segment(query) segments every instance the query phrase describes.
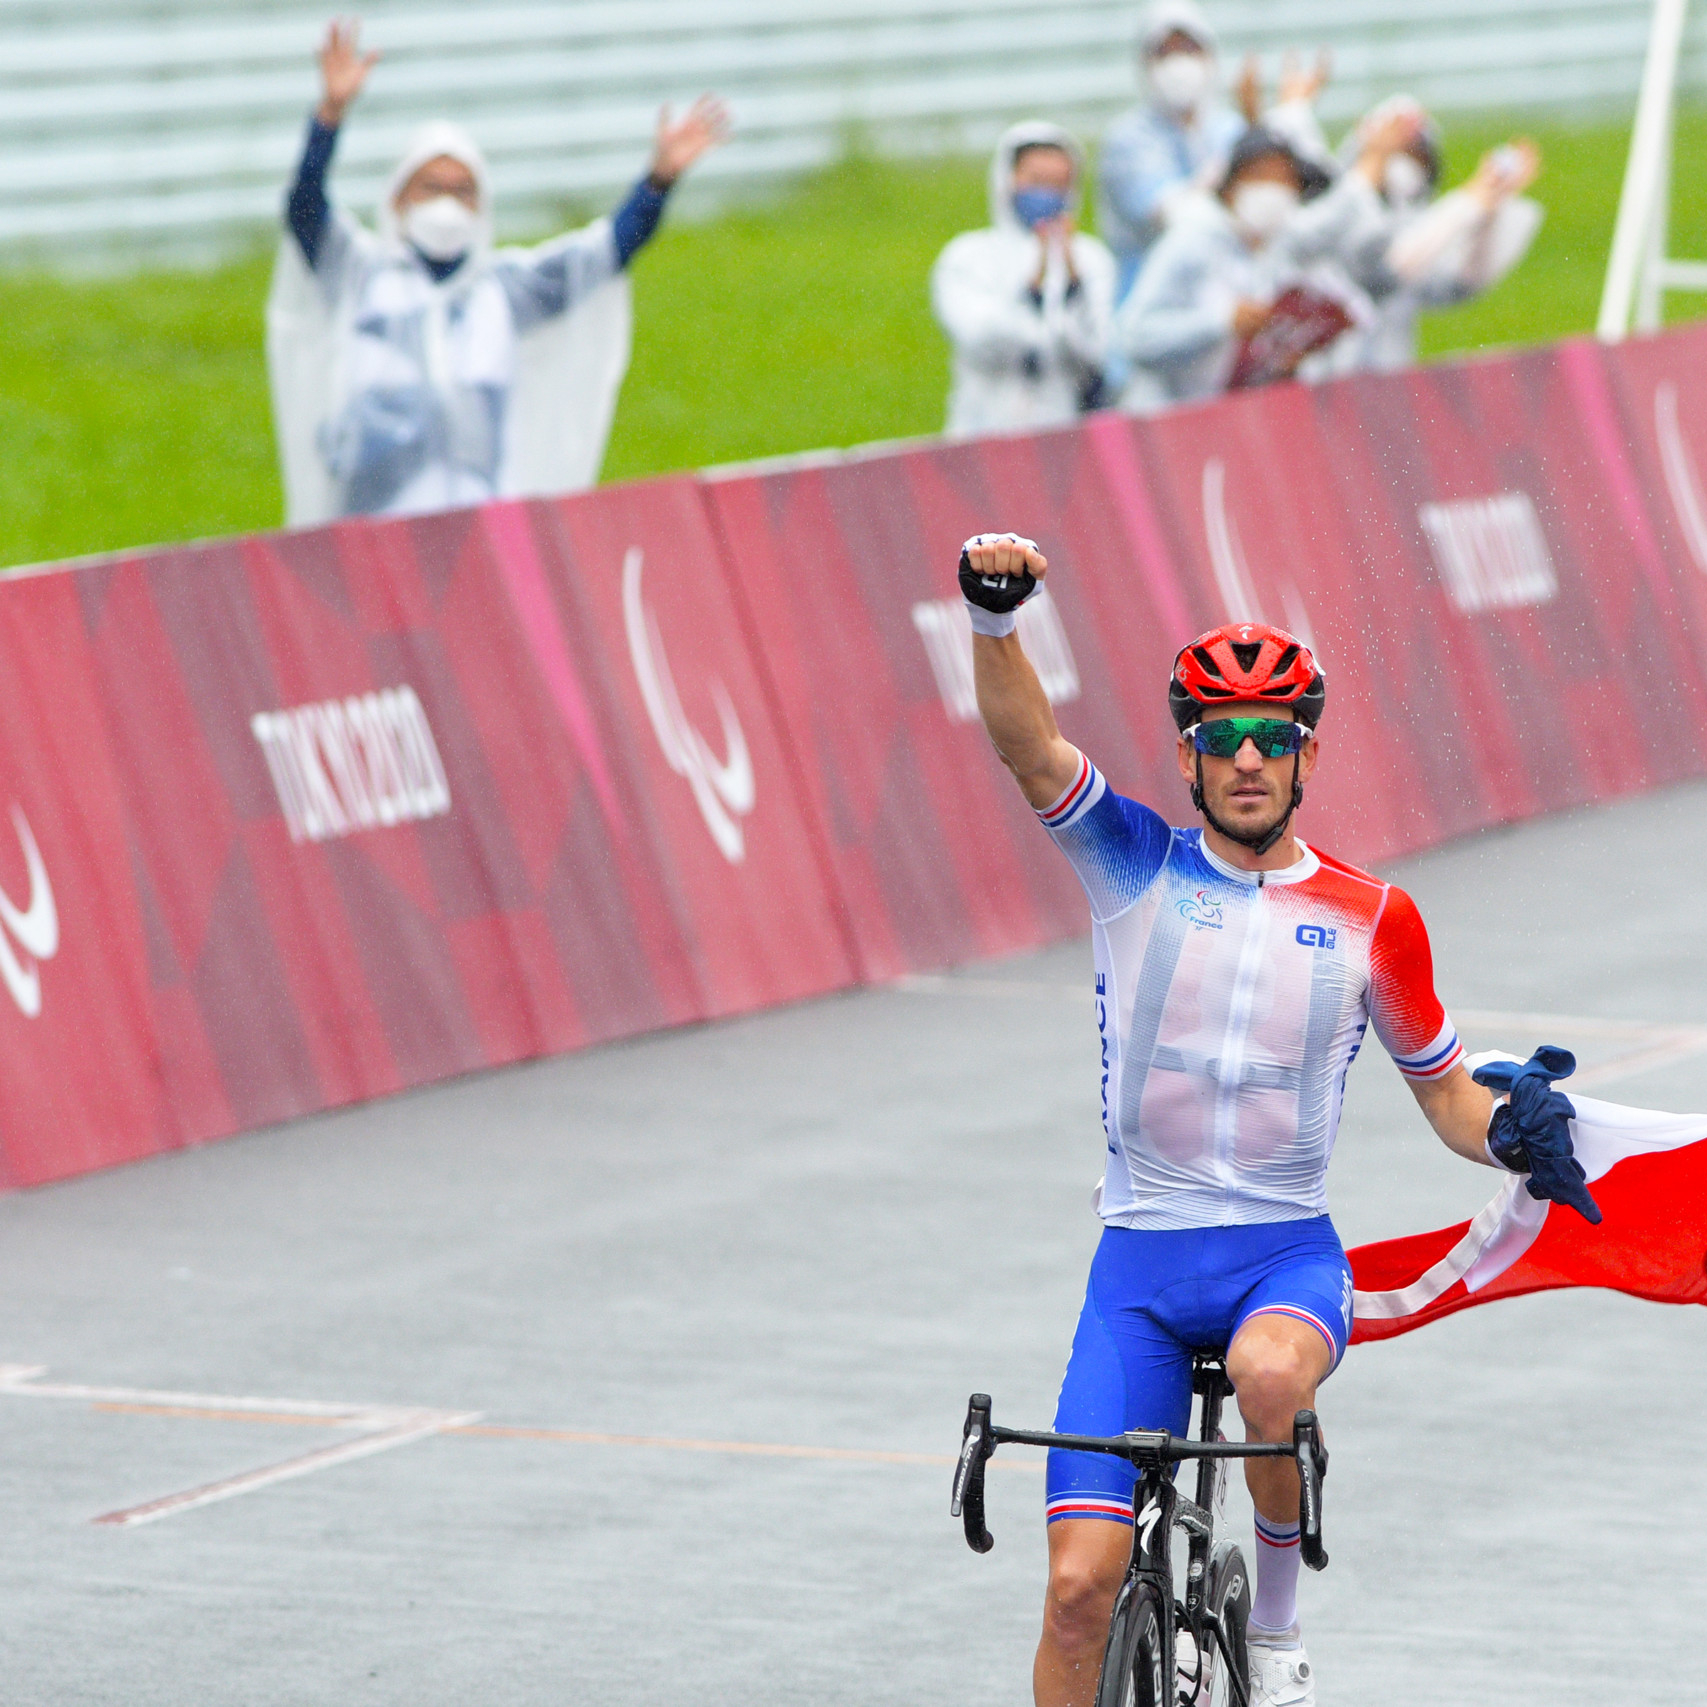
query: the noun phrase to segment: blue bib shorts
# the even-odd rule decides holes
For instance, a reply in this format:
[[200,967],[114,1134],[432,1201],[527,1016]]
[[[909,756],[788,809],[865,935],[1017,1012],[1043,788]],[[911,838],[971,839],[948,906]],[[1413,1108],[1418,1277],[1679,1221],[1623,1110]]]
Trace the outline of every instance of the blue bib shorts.
[[[1272,1312],[1303,1321],[1321,1334],[1336,1366],[1344,1354],[1352,1321],[1352,1279],[1345,1253],[1329,1216],[1283,1222],[1160,1230],[1105,1227],[1093,1264],[1055,1416],[1056,1432],[1109,1436],[1140,1429],[1165,1429],[1182,1436],[1190,1425],[1192,1353],[1199,1350],[1224,1352],[1245,1321]],[[1128,1462],[1108,1455],[1054,1450],[1047,1459],[1047,1520],[1100,1519],[1130,1524],[1135,1469]]]

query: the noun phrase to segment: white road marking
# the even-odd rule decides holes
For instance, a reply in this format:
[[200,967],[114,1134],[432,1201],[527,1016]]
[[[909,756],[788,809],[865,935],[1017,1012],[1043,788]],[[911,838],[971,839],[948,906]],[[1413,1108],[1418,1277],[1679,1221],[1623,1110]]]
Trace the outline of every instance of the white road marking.
[[46,1373],[45,1366],[0,1364],[0,1395],[87,1400],[94,1403],[128,1404],[169,1407],[188,1412],[230,1413],[263,1412],[358,1426],[378,1426],[421,1415],[419,1408],[199,1393],[114,1386],[50,1383],[37,1379]]
[[196,1420],[249,1420],[262,1423],[307,1423],[364,1430],[356,1439],[96,1517],[95,1524],[131,1526],[152,1521],[401,1446],[475,1422],[481,1413],[153,1389],[44,1382],[45,1366],[0,1364],[0,1396],[86,1401],[99,1408]]
[[[0,1364],[0,1396],[86,1401],[98,1410],[185,1420],[228,1421],[365,1429],[357,1438],[98,1516],[89,1521],[101,1526],[137,1526],[435,1436],[443,1436],[878,1464],[950,1466],[957,1461],[953,1454],[637,1435],[483,1423],[479,1411],[455,1411],[42,1381],[46,1366]],[[1042,1472],[1043,1461],[1011,1458],[1000,1461],[1001,1467]]]
[[[907,1465],[950,1466],[958,1464],[958,1455],[890,1450],[633,1435],[485,1423],[458,1426],[446,1432],[462,1436],[582,1445],[593,1445],[690,1452]],[[1009,1458],[991,1461],[1004,1467],[1043,1471],[1043,1460]]]
[[415,1419],[275,1464],[94,1517],[92,1523],[109,1526],[136,1526],[316,1472],[330,1467],[397,1448],[473,1421],[479,1413],[417,1412]]

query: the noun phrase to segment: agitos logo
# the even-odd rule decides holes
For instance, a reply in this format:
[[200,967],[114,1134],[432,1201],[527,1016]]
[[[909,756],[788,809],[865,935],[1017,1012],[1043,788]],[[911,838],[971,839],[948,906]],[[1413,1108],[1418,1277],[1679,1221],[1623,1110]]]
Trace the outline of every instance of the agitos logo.
[[721,725],[725,756],[721,761],[682,707],[655,618],[642,597],[643,551],[632,546],[624,556],[623,595],[626,633],[639,690],[663,754],[672,771],[686,781],[714,843],[730,863],[740,864],[746,852],[742,820],[753,811],[756,799],[755,776],[744,732],[723,682],[713,679],[707,685]]
[[14,804],[11,809],[12,822],[25,858],[29,886],[27,902],[21,907],[0,889],[0,979],[24,1016],[38,1018],[42,1007],[40,963],[54,957],[59,945],[59,924],[54,896],[46,868],[29,824],[21,808]]

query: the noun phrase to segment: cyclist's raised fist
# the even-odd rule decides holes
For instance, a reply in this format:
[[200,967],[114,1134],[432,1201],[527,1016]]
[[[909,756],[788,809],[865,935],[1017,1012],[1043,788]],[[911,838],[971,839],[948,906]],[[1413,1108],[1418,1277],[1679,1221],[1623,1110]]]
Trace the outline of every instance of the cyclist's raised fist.
[[968,567],[979,577],[1016,577],[1028,572],[1038,580],[1043,580],[1047,570],[1047,559],[1034,541],[1012,533],[985,533],[974,536],[965,543],[962,551]]
[[1047,570],[1047,560],[1033,541],[1011,533],[975,535],[963,545],[959,565],[959,583],[965,599],[973,606],[1004,618],[1032,595]]

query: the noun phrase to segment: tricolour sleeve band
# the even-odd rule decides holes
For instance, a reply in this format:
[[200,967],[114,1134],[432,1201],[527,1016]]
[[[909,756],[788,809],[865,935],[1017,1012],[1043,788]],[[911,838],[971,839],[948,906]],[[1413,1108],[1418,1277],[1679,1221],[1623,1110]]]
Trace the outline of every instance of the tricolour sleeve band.
[[1439,1032],[1426,1048],[1409,1055],[1394,1055],[1395,1063],[1405,1078],[1416,1081],[1430,1081],[1442,1078],[1463,1061],[1464,1052],[1450,1017],[1446,1016]]
[[1036,812],[1046,829],[1057,831],[1070,827],[1086,814],[1102,796],[1106,786],[1101,773],[1081,753],[1079,769],[1073,782],[1053,804]]

